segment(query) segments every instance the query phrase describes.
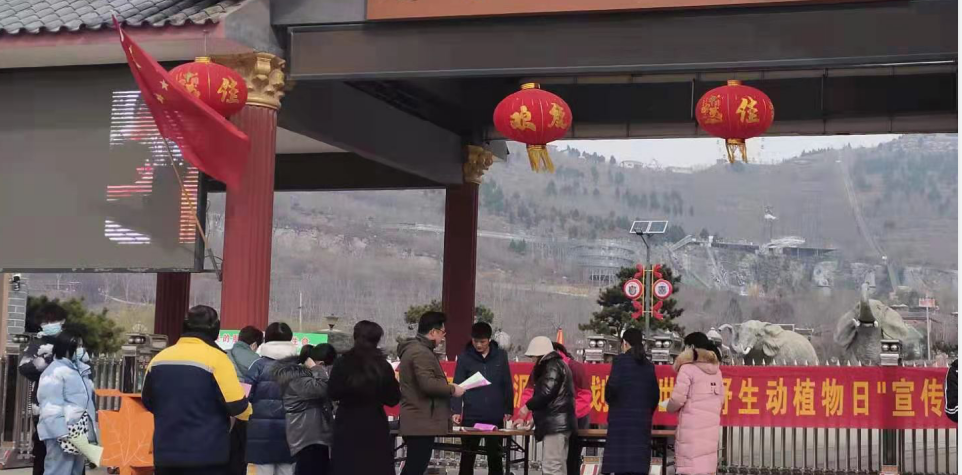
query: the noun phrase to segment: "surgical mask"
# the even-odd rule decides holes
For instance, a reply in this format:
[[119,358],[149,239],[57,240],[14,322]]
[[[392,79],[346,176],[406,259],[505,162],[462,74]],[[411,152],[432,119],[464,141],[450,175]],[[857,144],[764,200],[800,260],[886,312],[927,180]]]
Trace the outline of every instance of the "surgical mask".
[[84,347],[78,347],[75,353],[74,357],[74,361],[79,362],[89,362],[89,356],[86,351]]
[[45,336],[55,336],[61,333],[63,324],[63,322],[56,322],[52,323],[41,325],[41,334]]

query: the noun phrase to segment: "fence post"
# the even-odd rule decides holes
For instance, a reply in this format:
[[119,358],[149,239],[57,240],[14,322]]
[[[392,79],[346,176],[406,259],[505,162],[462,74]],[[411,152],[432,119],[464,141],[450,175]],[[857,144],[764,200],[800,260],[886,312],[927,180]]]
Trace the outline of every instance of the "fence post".
[[9,436],[5,433],[3,438],[8,441],[12,441],[12,447],[5,447],[0,450],[0,469],[10,469],[30,466],[33,458],[31,453],[33,432],[34,428],[32,421],[33,414],[30,393],[32,385],[28,380],[19,375],[18,368],[19,358],[29,339],[26,335],[13,335],[14,345],[7,346],[4,354],[0,356],[6,360],[6,373],[0,384],[0,388],[3,392],[0,422],[6,427],[13,429]]
[[[895,429],[883,429],[882,433],[881,474],[883,475],[898,474],[898,431]],[[898,340],[881,340],[880,359],[882,366],[902,366],[901,354],[902,343]]]

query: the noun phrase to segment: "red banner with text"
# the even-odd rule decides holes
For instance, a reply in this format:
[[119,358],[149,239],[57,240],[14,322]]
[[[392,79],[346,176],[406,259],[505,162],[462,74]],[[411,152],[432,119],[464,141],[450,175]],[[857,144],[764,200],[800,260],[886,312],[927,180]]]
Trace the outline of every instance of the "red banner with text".
[[[722,414],[722,424],[726,426],[901,429],[956,427],[944,414],[944,379],[947,368],[789,366],[785,367],[722,366],[722,374],[726,392]],[[608,407],[603,396],[611,365],[590,364],[585,366],[592,390],[592,423],[603,424],[607,422]],[[511,363],[516,409],[520,404],[521,392],[528,383],[533,366],[529,363]],[[675,382],[675,373],[671,366],[659,364],[656,368],[661,400],[669,398]],[[654,420],[655,425],[674,426],[677,422],[676,416],[659,408]],[[450,381],[454,372],[455,362],[443,362],[442,366]],[[388,409],[388,414],[397,415],[397,407]]]

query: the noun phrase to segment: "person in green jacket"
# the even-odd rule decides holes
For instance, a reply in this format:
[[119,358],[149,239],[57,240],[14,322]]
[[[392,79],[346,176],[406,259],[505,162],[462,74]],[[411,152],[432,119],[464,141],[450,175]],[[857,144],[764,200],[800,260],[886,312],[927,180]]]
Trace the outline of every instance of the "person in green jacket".
[[[263,344],[264,338],[263,332],[254,326],[246,326],[239,332],[238,340],[227,353],[228,358],[233,364],[239,380],[244,381],[250,368],[259,357],[256,351],[259,346]],[[239,420],[234,423],[230,433],[231,453],[229,467],[231,475],[245,475],[247,471],[246,452],[247,426],[248,422]]]
[[259,346],[263,344],[264,338],[263,332],[254,326],[248,326],[239,331],[238,340],[227,353],[228,357],[234,365],[239,380],[243,381],[247,375],[248,371],[252,365],[260,357],[256,352]]

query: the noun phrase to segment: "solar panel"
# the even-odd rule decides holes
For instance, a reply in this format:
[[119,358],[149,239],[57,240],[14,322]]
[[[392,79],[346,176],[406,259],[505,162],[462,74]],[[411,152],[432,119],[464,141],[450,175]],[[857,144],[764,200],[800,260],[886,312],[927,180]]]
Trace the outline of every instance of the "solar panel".
[[663,234],[667,231],[668,225],[668,221],[639,220],[641,221],[634,221],[629,232],[632,234],[643,234],[647,235],[652,234]]
[[634,221],[631,227],[629,232],[632,234],[641,234],[646,233],[649,225],[651,221]]
[[668,221],[652,221],[649,225],[648,229],[646,234],[662,234],[666,232],[668,225]]

